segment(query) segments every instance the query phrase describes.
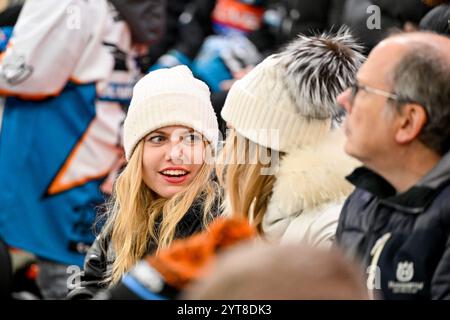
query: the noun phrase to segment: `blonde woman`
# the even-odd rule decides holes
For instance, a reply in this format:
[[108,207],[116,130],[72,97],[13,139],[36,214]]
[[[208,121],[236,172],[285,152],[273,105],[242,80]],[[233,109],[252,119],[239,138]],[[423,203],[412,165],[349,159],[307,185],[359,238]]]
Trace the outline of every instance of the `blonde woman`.
[[270,240],[286,242],[304,242],[314,246],[329,246],[333,241],[342,204],[353,188],[344,178],[357,164],[343,153],[343,134],[336,127],[340,111],[336,104],[336,96],[355,81],[355,74],[363,59],[351,35],[345,30],[341,30],[335,35],[324,35],[312,37],[300,36],[283,51],[267,58],[231,88],[221,114],[229,128],[225,146],[219,160],[218,175],[225,191],[225,210],[227,214],[246,217],[257,229],[262,236]]
[[174,239],[187,237],[206,228],[218,211],[218,187],[211,177],[213,169],[212,161],[218,138],[218,126],[216,117],[210,102],[209,89],[204,83],[194,78],[188,68],[183,65],[169,69],[163,69],[152,72],[139,81],[134,88],[132,101],[124,125],[124,145],[127,164],[115,183],[114,192],[105,226],[86,256],[85,265],[81,285],[69,294],[69,298],[90,298],[100,288],[116,283],[133,265],[147,254],[156,253],[161,249],[169,246]]

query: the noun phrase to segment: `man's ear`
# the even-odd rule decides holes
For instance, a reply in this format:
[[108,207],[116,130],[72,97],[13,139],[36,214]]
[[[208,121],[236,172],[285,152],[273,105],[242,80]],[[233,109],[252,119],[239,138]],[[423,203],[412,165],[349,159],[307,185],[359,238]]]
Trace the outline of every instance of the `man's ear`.
[[400,122],[395,137],[396,142],[402,144],[408,143],[416,139],[425,125],[427,121],[427,115],[424,107],[418,104],[414,103],[407,103],[401,107],[401,110],[399,116],[399,120]]

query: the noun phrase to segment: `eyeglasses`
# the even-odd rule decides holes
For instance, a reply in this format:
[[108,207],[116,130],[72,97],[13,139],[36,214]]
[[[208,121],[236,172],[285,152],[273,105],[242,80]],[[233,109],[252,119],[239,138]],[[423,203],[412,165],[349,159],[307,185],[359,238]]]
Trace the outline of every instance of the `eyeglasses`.
[[387,98],[388,99],[396,101],[403,101],[398,95],[390,92],[375,88],[357,83],[353,84],[355,85],[350,86],[351,92],[350,102],[353,104],[355,98],[359,91],[359,90],[363,90],[367,92],[379,95]]
[[414,100],[402,97],[400,95],[383,90],[360,84],[357,81],[355,84],[349,87],[351,89],[350,104],[352,107],[357,94],[358,94],[359,90],[363,90],[367,92],[379,95],[385,97],[389,100],[395,101],[399,104],[415,103],[421,105],[425,111],[428,117],[429,116],[428,111],[424,102],[419,100]]

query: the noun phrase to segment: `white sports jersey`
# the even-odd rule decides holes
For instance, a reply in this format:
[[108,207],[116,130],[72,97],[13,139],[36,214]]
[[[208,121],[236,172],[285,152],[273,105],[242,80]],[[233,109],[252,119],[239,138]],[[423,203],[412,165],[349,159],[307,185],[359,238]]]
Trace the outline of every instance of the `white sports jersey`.
[[[37,98],[59,94],[69,80],[78,83],[87,83],[105,79],[109,76],[114,64],[113,58],[103,44],[103,40],[108,32],[111,16],[108,12],[108,4],[106,0],[27,0],[24,5],[10,41],[0,63],[0,93],[7,95],[20,95],[27,98]],[[45,11],[45,19],[42,18]]]

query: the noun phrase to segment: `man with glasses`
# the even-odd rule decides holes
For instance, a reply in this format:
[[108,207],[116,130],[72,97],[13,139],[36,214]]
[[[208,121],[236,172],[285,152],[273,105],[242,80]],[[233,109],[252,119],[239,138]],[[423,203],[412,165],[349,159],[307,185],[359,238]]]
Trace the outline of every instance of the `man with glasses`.
[[347,138],[345,149],[348,154],[360,160],[364,165],[346,177],[356,188],[343,207],[337,232],[337,242],[348,254],[360,260],[367,269],[367,286],[372,297],[386,299],[450,299],[450,64],[450,39],[431,33],[411,33],[392,36],[375,47],[358,73],[357,82],[338,97],[338,102],[348,111],[344,125]]

